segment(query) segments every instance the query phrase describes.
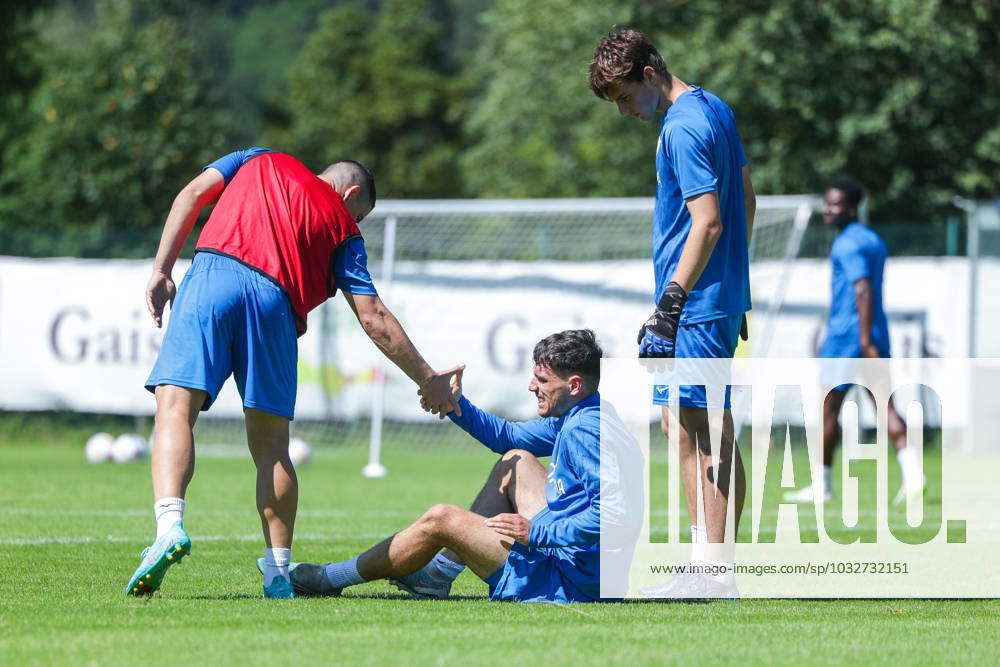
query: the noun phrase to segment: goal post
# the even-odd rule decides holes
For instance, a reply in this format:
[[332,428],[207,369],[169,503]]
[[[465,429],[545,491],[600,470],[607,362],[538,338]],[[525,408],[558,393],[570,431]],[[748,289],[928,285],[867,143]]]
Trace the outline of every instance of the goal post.
[[[418,328],[421,321],[457,334],[441,342],[451,354],[462,355],[478,348],[487,348],[478,366],[466,378],[467,388],[477,378],[476,395],[487,399],[483,407],[513,419],[530,418],[518,393],[530,368],[526,360],[537,336],[572,327],[593,327],[611,354],[634,354],[634,332],[652,306],[651,225],[653,198],[466,200],[382,200],[362,226],[372,267],[380,267],[374,281],[382,294],[392,289],[391,309],[405,309],[401,318],[416,343],[436,339]],[[753,295],[759,315],[753,325],[752,356],[768,356],[806,229],[822,203],[818,195],[757,196],[757,207],[750,249]],[[397,433],[407,440],[436,440],[434,435],[403,426],[411,418],[390,401],[408,392],[393,391],[394,383],[405,382],[380,360],[375,366],[370,413],[369,461],[363,470],[366,477],[386,474],[381,458],[383,439]],[[497,340],[518,330],[517,352],[497,350]],[[465,320],[493,317],[479,327]],[[437,317],[427,317],[430,306],[438,308]],[[503,391],[499,384],[513,384],[516,390]],[[431,306],[435,297],[446,297],[446,302]]]

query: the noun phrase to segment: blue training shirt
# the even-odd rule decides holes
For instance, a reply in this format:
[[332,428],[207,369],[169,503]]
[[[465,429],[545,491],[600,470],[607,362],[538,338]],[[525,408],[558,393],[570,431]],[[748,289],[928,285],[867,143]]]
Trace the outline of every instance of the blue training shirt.
[[826,358],[843,357],[847,358],[860,357],[861,353],[859,320],[853,283],[867,277],[871,283],[872,320],[870,338],[883,357],[891,355],[887,321],[883,304],[883,274],[888,251],[885,242],[875,231],[858,222],[853,222],[844,227],[834,241],[830,254],[832,272],[831,291],[831,306],[825,339],[821,347],[819,356]]
[[[492,599],[592,601],[600,598],[600,401],[599,395],[595,393],[572,407],[561,417],[540,418],[524,422],[510,422],[479,409],[463,396],[460,402],[462,417],[450,414],[451,420],[493,451],[502,454],[512,449],[524,449],[539,457],[551,456],[546,493],[547,507],[533,517],[528,548],[516,543],[510,552],[499,582],[491,595]],[[554,559],[560,576],[543,580],[530,576],[534,550],[552,547],[549,552]]]
[[274,152],[270,149],[261,147],[251,147],[246,149],[235,151],[217,159],[201,168],[203,171],[209,168],[213,168],[220,172],[224,178],[224,182],[227,186],[232,178],[243,165],[252,158],[259,155]]
[[690,293],[681,318],[681,324],[692,324],[743,313],[751,308],[746,217],[742,169],[747,162],[732,110],[723,100],[708,91],[696,87],[677,98],[664,115],[655,158],[657,185],[652,231],[655,282],[654,303],[658,301],[676,269],[691,226],[691,217],[684,200],[713,190],[718,193],[723,232],[702,275]]
[[[367,256],[363,238],[357,236],[350,238],[337,249],[334,261],[335,288],[354,294],[377,295],[367,264]],[[259,155],[274,152],[270,149],[261,147],[251,147],[246,149],[234,151],[204,166],[202,170],[213,168],[219,171],[224,178],[224,182],[227,186],[239,169],[251,159]]]

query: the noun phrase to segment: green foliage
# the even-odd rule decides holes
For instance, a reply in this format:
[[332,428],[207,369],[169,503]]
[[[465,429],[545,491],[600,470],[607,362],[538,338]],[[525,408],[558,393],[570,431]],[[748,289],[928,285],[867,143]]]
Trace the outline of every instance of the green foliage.
[[47,4],[26,0],[10,0],[0,4],[0,173],[3,172],[6,150],[11,140],[26,130],[28,126],[25,118],[28,100],[41,75],[41,70],[36,58],[37,44],[32,22],[32,14]]
[[[212,159],[222,144],[220,115],[213,109],[204,77],[190,67],[193,47],[177,19],[167,16],[135,25],[132,2],[99,2],[96,29],[75,42],[53,45],[46,63],[45,76],[29,102],[30,128],[7,148],[18,159],[9,161],[2,175],[4,197],[0,205],[0,241],[5,250],[32,254],[40,246],[50,253],[62,250],[83,254],[153,254],[155,246],[135,247],[135,241],[150,239],[150,230],[159,229],[175,194],[196,171],[196,166]],[[117,229],[114,240],[118,248],[108,248],[107,233]]]
[[586,84],[593,46],[614,24],[635,26],[651,34],[675,75],[720,94],[736,112],[759,193],[820,192],[831,177],[850,173],[866,184],[875,220],[939,220],[953,214],[952,196],[996,197],[1000,186],[1000,4],[978,0],[880,0],[810,4],[797,0],[606,2],[595,0],[242,0],[52,0],[41,2],[10,1],[0,6],[0,253],[146,256],[151,252],[172,197],[200,165],[233,148],[259,143],[296,154],[317,170],[340,156],[361,159],[375,168],[381,197],[529,197],[651,195],[654,183],[652,155],[658,125],[619,117],[614,106],[593,96]]
[[892,219],[940,217],[948,214],[953,195],[994,196],[1000,189],[1000,41],[996,27],[1000,20],[997,3],[914,0],[874,0],[870,2],[803,3],[796,0],[747,3],[703,0],[649,17],[661,21],[651,32],[674,73],[689,83],[700,83],[725,98],[736,112],[760,193],[820,192],[832,177],[845,173],[859,178],[870,192],[873,216]]
[[543,4],[527,0],[501,0],[483,16],[484,35],[477,59],[477,78],[485,83],[465,126],[471,138],[461,160],[470,190],[478,197],[546,197],[651,195],[654,182],[651,156],[657,127],[619,120],[614,106],[595,97],[587,85],[587,72],[597,40],[615,23],[627,24],[634,15],[627,3],[610,4],[596,0],[555,0]]
[[451,113],[452,104],[464,94],[462,78],[455,76],[443,47],[445,35],[444,17],[438,17],[434,0],[386,0],[379,12],[357,4],[342,5],[323,14],[293,69],[287,108],[291,121],[287,132],[273,132],[269,143],[295,153],[316,169],[337,158],[359,159],[375,170],[380,196],[457,196],[462,194],[455,158],[460,149],[457,142],[458,126]]

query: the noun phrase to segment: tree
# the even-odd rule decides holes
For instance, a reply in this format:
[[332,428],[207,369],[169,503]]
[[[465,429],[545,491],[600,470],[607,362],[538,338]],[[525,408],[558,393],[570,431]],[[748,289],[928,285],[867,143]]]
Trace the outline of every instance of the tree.
[[478,78],[485,85],[467,125],[474,144],[462,160],[473,192],[507,196],[634,195],[651,193],[654,124],[642,130],[631,119],[620,120],[586,89],[586,64],[597,41],[613,23],[635,26],[651,35],[671,71],[687,82],[700,84],[722,96],[735,110],[760,193],[818,192],[836,175],[853,174],[868,186],[874,216],[893,219],[922,219],[947,214],[953,195],[996,196],[1000,186],[1000,5],[977,1],[875,0],[865,3],[841,1],[816,4],[790,0],[755,0],[737,3],[721,0],[615,3],[615,10],[592,0],[554,0],[542,4],[524,0],[499,0],[486,15]]
[[358,4],[342,5],[323,14],[293,68],[288,103],[290,126],[288,132],[271,132],[266,142],[291,151],[317,169],[334,159],[346,157],[363,161],[375,170],[380,196],[459,196],[461,181],[455,161],[459,128],[451,107],[463,94],[463,80],[457,76],[445,51],[447,17],[442,6],[432,0],[386,0],[379,12]]
[[651,195],[655,184],[651,155],[656,139],[656,124],[644,125],[619,118],[614,106],[595,97],[587,85],[588,68],[596,43],[615,23],[627,24],[634,15],[627,3],[609,3],[592,0],[555,0],[541,4],[528,0],[501,0],[483,17],[484,35],[477,59],[477,79],[485,84],[465,125],[471,146],[461,159],[469,189],[478,196],[508,197],[612,196]]
[[820,192],[831,177],[844,173],[856,176],[869,188],[874,216],[892,219],[920,219],[948,213],[953,195],[986,196],[1000,192],[1000,40],[996,28],[1000,15],[997,3],[908,0],[876,0],[865,3],[839,2],[806,4],[792,0],[732,4],[721,0],[706,0],[673,13],[672,20],[655,31],[668,62],[676,62],[678,72],[722,94],[736,111],[756,178],[763,192]]
[[144,240],[160,227],[176,192],[207,162],[225,147],[220,114],[213,108],[205,78],[190,67],[193,47],[177,19],[169,15],[136,25],[133,3],[121,1],[98,2],[96,28],[73,43],[51,44],[43,80],[29,102],[29,128],[8,147],[17,160],[9,162],[2,176],[4,197],[0,205],[0,236],[17,251],[31,254],[55,252],[153,254],[155,247],[135,247],[136,229]]
[[11,140],[26,129],[24,120],[28,101],[41,76],[40,68],[36,58],[37,40],[31,21],[33,14],[48,3],[20,0],[11,0],[0,4],[0,174],[4,169],[4,156]]

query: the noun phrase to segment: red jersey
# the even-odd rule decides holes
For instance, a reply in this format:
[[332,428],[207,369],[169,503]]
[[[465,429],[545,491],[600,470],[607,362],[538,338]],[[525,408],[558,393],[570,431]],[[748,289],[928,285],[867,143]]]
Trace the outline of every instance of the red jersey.
[[308,312],[336,293],[335,278],[332,273],[335,250],[345,241],[360,234],[357,224],[334,189],[292,156],[273,152],[256,156],[240,167],[221,195],[196,244],[196,249],[232,257],[268,276],[282,288],[290,300],[299,335],[306,331]]

